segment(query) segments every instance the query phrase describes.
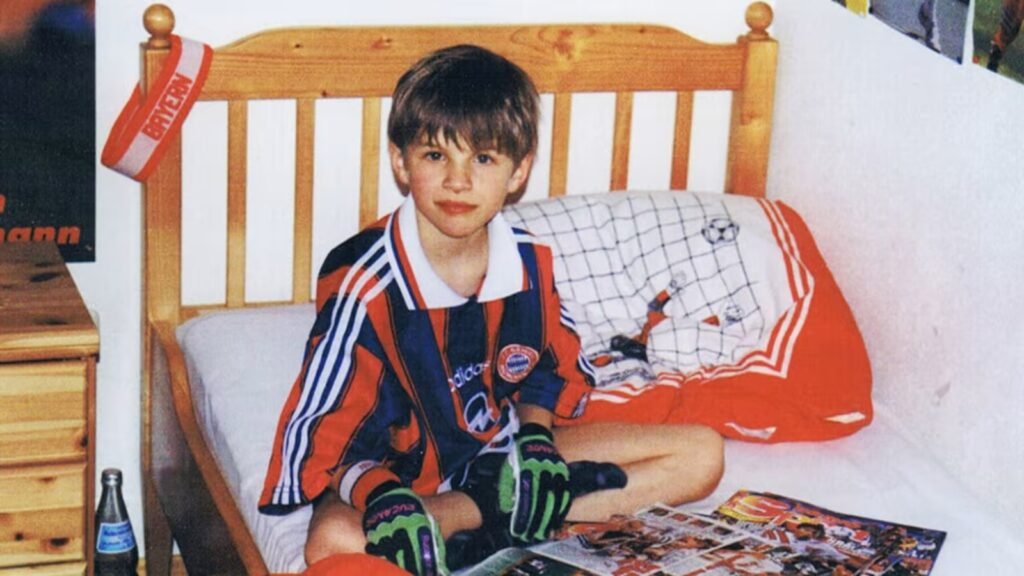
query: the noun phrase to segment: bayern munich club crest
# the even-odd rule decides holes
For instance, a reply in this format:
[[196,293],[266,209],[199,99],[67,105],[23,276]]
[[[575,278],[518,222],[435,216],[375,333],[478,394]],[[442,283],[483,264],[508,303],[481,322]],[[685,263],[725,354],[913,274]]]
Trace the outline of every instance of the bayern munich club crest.
[[518,383],[526,377],[537,363],[539,358],[539,352],[529,347],[518,344],[511,344],[506,346],[500,351],[498,359],[498,371],[501,378],[512,383]]

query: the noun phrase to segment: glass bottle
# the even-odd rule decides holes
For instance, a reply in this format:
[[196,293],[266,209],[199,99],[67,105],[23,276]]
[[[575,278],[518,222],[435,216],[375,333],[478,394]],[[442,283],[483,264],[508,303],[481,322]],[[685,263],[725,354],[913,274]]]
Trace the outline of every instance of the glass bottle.
[[138,550],[132,528],[122,494],[122,472],[115,468],[109,468],[102,471],[102,493],[95,517],[96,543],[94,558],[94,576],[135,576],[138,562]]

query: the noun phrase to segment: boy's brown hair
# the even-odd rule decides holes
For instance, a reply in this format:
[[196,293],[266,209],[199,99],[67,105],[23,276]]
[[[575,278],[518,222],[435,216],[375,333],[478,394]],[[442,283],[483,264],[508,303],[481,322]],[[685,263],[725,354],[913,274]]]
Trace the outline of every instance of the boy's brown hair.
[[464,142],[477,150],[495,149],[511,158],[517,164],[536,150],[539,112],[539,98],[533,82],[523,70],[507,59],[486,49],[472,45],[458,45],[436,51],[421,59],[400,78],[395,88],[388,124],[388,138],[401,150],[424,139],[434,145],[439,137],[454,143]]

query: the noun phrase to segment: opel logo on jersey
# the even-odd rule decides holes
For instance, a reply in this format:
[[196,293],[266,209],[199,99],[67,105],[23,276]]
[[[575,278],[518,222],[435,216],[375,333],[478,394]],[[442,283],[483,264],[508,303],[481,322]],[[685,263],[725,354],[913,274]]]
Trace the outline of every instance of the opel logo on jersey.
[[487,399],[487,395],[483,392],[478,392],[472,396],[466,404],[463,413],[463,417],[466,423],[466,427],[468,431],[479,434],[483,433],[490,429],[496,421]]
[[456,368],[453,375],[448,380],[449,385],[454,389],[459,389],[468,384],[485,370],[489,367],[489,362],[481,362],[483,363],[471,364]]
[[517,383],[524,379],[532,370],[539,360],[539,353],[532,348],[518,344],[511,344],[506,346],[500,351],[498,359],[498,373],[505,380],[512,383]]

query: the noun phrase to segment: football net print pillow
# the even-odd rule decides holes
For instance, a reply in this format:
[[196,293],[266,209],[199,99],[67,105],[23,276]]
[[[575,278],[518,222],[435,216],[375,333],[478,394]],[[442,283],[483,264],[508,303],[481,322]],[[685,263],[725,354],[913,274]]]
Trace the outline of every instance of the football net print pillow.
[[582,421],[694,422],[707,424],[728,437],[767,442],[826,439],[846,435],[868,424],[872,418],[870,369],[863,341],[848,306],[802,219],[782,202],[732,195],[661,191],[583,195],[511,205],[504,212],[510,223],[527,229],[553,249],[558,292],[576,324],[585,355],[595,367],[596,386]]

